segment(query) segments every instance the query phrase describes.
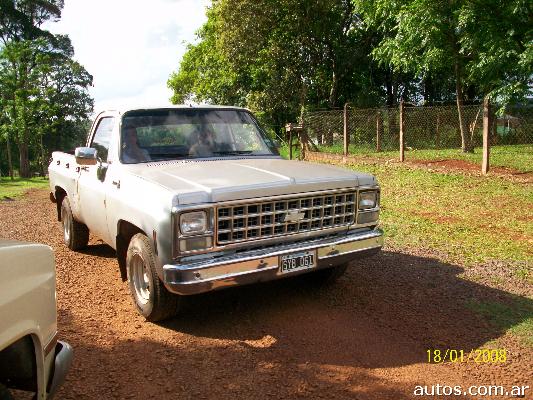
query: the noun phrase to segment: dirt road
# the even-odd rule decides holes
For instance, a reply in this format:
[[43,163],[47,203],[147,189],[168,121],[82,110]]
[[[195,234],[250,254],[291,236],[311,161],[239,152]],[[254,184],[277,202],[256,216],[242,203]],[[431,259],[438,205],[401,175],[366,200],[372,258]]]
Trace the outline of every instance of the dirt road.
[[[54,248],[57,267],[58,317],[60,336],[74,346],[75,359],[67,381],[58,395],[58,399],[259,399],[282,398],[397,399],[411,398],[416,385],[533,385],[533,351],[512,336],[504,334],[504,330],[521,321],[516,319],[497,329],[465,305],[473,301],[512,301],[514,294],[460,278],[463,267],[441,263],[427,254],[409,254],[388,249],[375,258],[353,264],[346,275],[333,286],[321,290],[298,278],[218,292],[190,298],[185,312],[171,321],[159,324],[147,323],[134,311],[126,283],[121,282],[114,251],[92,236],[90,246],[80,254],[70,251],[63,245],[60,224],[56,219],[54,207],[45,191],[33,191],[21,200],[0,202],[0,237],[46,243]],[[499,338],[492,346],[508,349],[508,361],[501,364],[449,363],[431,366],[427,361],[427,350],[435,348],[469,351]]]

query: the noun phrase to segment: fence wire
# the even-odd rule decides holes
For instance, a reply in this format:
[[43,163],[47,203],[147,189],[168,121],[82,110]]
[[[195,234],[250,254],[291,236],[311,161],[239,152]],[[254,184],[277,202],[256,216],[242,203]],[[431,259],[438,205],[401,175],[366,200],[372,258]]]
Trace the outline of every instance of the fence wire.
[[[458,111],[456,105],[404,107],[404,134],[406,147],[414,149],[440,149],[461,148],[462,144]],[[347,109],[347,130],[349,137],[350,151],[390,151],[399,149],[400,119],[399,107],[393,108]],[[493,115],[490,135],[492,144],[533,144],[533,107],[511,108],[500,116]],[[310,112],[304,115],[304,125],[310,139],[319,145],[339,150],[344,144],[344,110],[329,110]],[[464,105],[462,112],[467,138],[476,148],[482,145],[483,119],[482,105]]]

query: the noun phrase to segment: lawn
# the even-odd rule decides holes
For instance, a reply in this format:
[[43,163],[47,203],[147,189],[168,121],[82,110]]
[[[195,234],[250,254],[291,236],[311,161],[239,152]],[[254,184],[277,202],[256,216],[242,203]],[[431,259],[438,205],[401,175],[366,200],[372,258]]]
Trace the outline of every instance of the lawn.
[[399,165],[359,165],[349,167],[376,175],[382,188],[382,224],[390,242],[398,246],[422,246],[437,250],[451,260],[466,264],[483,263],[494,260],[533,263],[533,186],[515,184],[502,178],[483,178],[463,175],[459,173],[437,173],[421,169],[413,169]]
[[[514,169],[523,172],[529,172],[533,171],[533,144],[517,145],[495,146],[491,147],[490,160],[491,167],[505,167]],[[406,151],[405,156],[407,161],[412,160],[443,160],[453,159],[469,161],[481,165],[482,155],[482,148],[474,148],[474,153],[464,153],[459,149],[446,149],[438,150],[434,149],[422,150],[415,149]],[[351,145],[349,152],[352,155],[376,158],[395,159],[399,157],[399,151],[386,151],[378,153],[367,147],[363,147]],[[320,146],[320,151],[338,154],[343,154],[343,146],[340,144],[332,146]]]
[[39,177],[35,178],[28,179],[16,178],[12,180],[8,177],[0,177],[0,200],[5,199],[11,199],[22,196],[27,190],[34,188],[46,188],[50,185],[48,179]]

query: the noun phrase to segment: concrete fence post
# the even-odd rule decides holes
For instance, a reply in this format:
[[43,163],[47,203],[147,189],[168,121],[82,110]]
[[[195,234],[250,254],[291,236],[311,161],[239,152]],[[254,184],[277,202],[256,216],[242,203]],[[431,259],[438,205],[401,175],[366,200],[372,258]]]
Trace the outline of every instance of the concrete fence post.
[[381,139],[383,127],[383,123],[381,110],[379,110],[377,114],[376,121],[376,152],[381,152]]
[[405,131],[404,124],[405,120],[404,111],[404,102],[402,99],[400,102],[400,117],[399,115],[400,121],[400,132],[399,136],[400,156],[400,162],[404,162],[405,158],[405,137],[404,139]]
[[490,139],[491,117],[491,107],[489,98],[486,95],[483,102],[483,147],[482,170],[482,174],[485,175],[489,172],[490,157]]
[[348,155],[349,149],[350,140],[348,128],[348,104],[350,103],[345,103],[343,113],[343,125],[344,131],[343,129],[344,141],[344,145],[343,154],[345,157]]

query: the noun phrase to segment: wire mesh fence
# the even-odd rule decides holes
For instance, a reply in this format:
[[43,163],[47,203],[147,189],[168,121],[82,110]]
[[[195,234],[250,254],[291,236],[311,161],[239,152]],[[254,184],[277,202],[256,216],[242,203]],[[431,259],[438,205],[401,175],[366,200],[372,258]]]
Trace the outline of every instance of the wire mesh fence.
[[306,128],[309,138],[316,141],[316,144],[321,145],[332,146],[343,143],[344,121],[343,110],[330,110],[326,111],[319,111],[308,113],[304,115],[304,125]]
[[[309,112],[304,115],[304,124],[308,137],[326,151],[340,152],[343,148],[344,140],[344,122],[346,118],[346,129],[350,146],[348,152],[374,152],[398,150],[400,143],[400,107],[390,108],[358,109],[347,107],[345,117],[343,109]],[[409,149],[446,149],[461,148],[462,142],[458,110],[455,104],[444,106],[404,106],[403,122],[405,146]],[[533,108],[512,108],[499,117],[493,115],[490,136],[491,144],[533,144]],[[483,105],[464,105],[462,109],[466,140],[475,147],[482,146],[483,120]]]

